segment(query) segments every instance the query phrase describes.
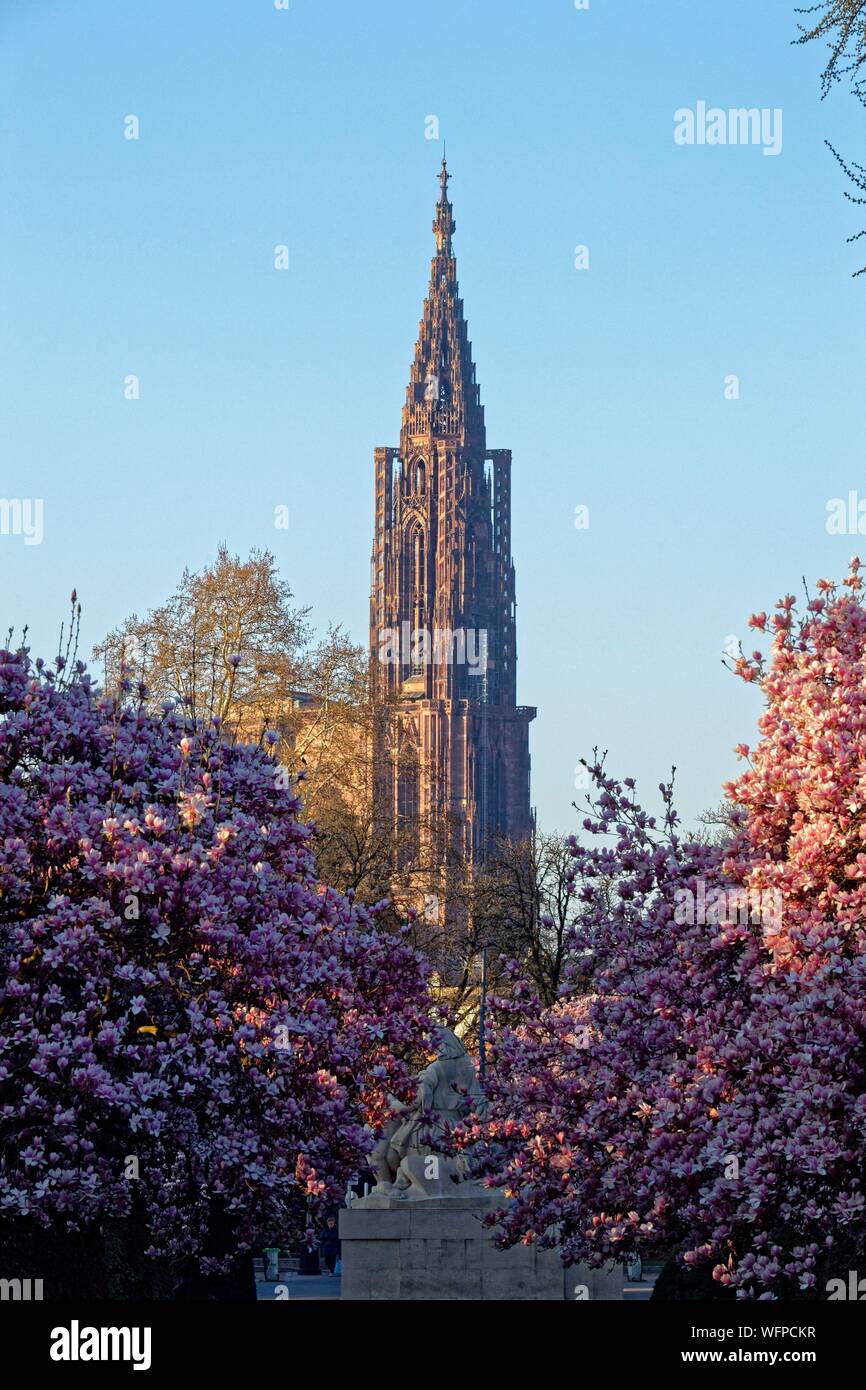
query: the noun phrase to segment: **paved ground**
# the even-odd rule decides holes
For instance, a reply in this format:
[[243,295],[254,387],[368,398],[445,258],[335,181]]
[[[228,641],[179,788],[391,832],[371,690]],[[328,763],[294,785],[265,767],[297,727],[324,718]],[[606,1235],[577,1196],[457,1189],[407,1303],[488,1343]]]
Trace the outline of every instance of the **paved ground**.
[[645,1301],[650,1298],[655,1281],[661,1267],[659,1264],[644,1265],[641,1281],[633,1281],[626,1278],[624,1286],[624,1301]]
[[[323,1300],[340,1298],[341,1280],[339,1276],[301,1276],[293,1274],[286,1277],[282,1284],[280,1298],[286,1300]],[[624,1287],[624,1301],[644,1301],[650,1298],[657,1272],[657,1268],[651,1267],[645,1270],[641,1281],[626,1280]],[[273,1282],[261,1282],[256,1285],[258,1300],[275,1301],[277,1285]]]
[[273,1301],[277,1296],[275,1291],[278,1287],[282,1290],[278,1298],[285,1300],[319,1300],[340,1298],[341,1280],[339,1276],[324,1275],[316,1276],[303,1276],[292,1274],[283,1279],[281,1286],[271,1282],[261,1282],[256,1285],[258,1300]]

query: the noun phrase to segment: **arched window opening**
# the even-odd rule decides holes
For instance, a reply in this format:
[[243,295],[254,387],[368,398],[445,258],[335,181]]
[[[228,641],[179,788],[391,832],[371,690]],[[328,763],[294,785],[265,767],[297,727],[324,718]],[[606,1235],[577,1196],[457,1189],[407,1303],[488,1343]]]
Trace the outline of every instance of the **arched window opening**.
[[412,589],[414,618],[413,623],[415,631],[413,635],[412,674],[420,674],[423,669],[418,636],[423,626],[425,578],[424,573],[425,550],[423,533],[419,527],[414,533],[413,544]]

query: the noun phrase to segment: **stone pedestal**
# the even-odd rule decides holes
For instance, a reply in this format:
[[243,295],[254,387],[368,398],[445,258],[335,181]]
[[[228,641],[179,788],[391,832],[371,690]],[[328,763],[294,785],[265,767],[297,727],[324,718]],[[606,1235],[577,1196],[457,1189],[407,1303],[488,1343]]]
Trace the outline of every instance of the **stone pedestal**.
[[502,1196],[467,1182],[460,1194],[413,1199],[371,1194],[340,1213],[339,1223],[342,1246],[342,1299],[354,1300],[575,1301],[620,1301],[623,1296],[623,1274],[620,1266],[591,1271],[583,1265],[564,1269],[557,1251],[522,1245],[506,1250],[497,1249],[481,1219],[484,1213],[502,1205]]

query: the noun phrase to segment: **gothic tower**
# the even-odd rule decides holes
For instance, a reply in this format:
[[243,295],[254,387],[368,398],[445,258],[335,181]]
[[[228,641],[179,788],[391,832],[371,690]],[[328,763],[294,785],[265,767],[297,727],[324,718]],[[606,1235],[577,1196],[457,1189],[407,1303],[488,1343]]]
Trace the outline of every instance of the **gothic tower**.
[[447,187],[449,175],[443,158],[433,227],[436,247],[402,418],[399,446],[375,449],[375,534],[372,561],[370,648],[373,691],[391,710],[379,754],[378,812],[402,843],[411,827],[446,827],[448,849],[470,864],[482,863],[491,837],[500,832],[521,840],[531,832],[528,726],[537,711],[516,704],[515,581],[510,544],[510,451],[487,449],[484,417],[457,279],[452,243],[455,224]]

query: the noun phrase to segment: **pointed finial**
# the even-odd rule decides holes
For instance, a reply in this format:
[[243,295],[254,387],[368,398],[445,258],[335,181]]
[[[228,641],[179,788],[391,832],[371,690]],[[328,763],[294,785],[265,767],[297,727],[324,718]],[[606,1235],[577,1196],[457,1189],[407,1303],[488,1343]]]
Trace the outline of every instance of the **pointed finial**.
[[440,194],[436,207],[433,229],[436,236],[437,254],[451,256],[451,237],[455,229],[455,225],[448,197],[448,181],[450,176],[448,172],[444,152],[439,176],[440,186]]
[[443,155],[439,178],[440,182],[441,198],[442,202],[447,200],[447,184],[450,177],[447,170],[446,160],[443,145]]

